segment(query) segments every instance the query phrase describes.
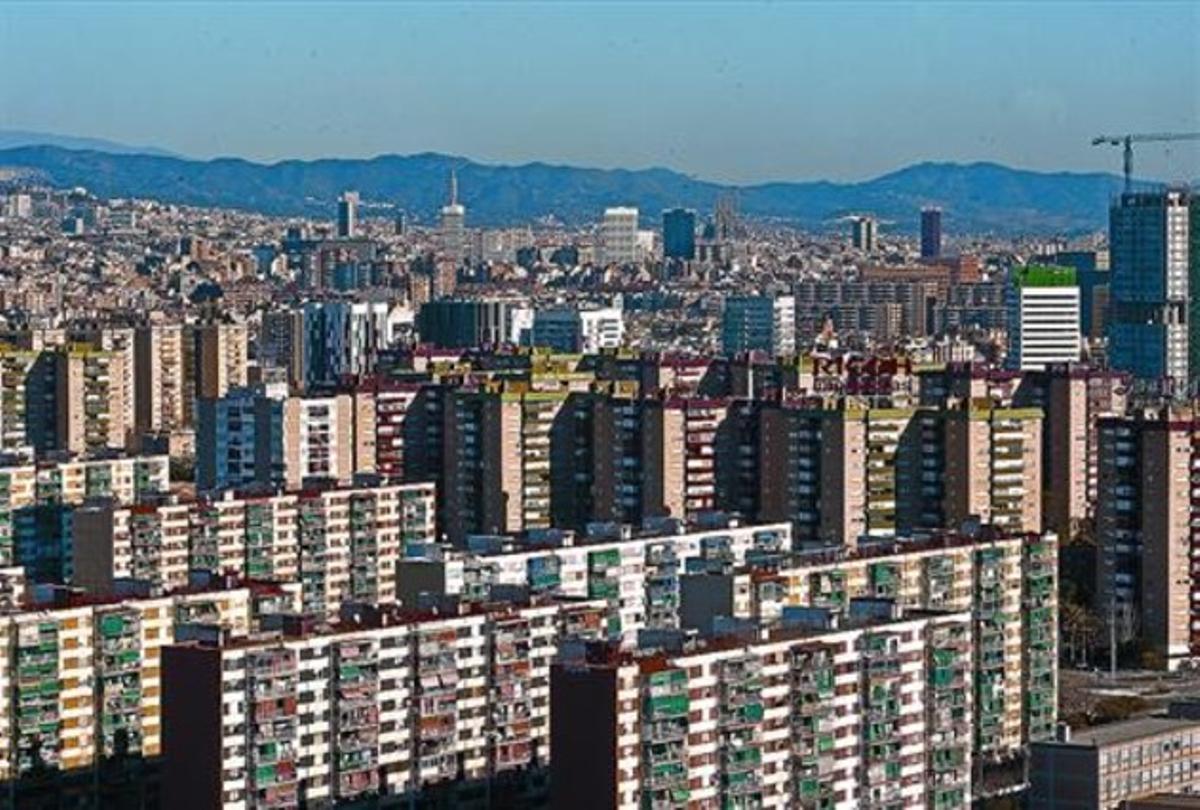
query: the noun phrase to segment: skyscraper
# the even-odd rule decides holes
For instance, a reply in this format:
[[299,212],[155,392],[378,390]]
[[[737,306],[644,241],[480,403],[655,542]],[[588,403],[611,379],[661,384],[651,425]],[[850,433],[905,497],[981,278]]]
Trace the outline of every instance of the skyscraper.
[[1200,255],[1193,256],[1191,248],[1200,233],[1200,223],[1191,223],[1192,207],[1200,208],[1184,190],[1124,193],[1110,210],[1111,289],[1108,328],[1110,360],[1114,368],[1131,372],[1136,378],[1165,381],[1174,386],[1184,386],[1196,369],[1191,368],[1189,353],[1189,326],[1196,303],[1189,298],[1191,277],[1200,273]]
[[1050,266],[1030,265],[1014,269],[1010,279],[1009,302],[1009,337],[1008,366],[1023,370],[1043,370],[1050,364],[1077,362],[1080,358],[1081,341],[1080,328],[1080,293],[1074,269]]
[[346,191],[339,198],[337,206],[337,238],[352,238],[356,237],[359,196],[358,191]]
[[695,256],[696,211],[689,209],[676,208],[663,211],[663,254],[666,259],[694,260]]
[[614,265],[634,264],[637,260],[638,209],[633,207],[614,207],[605,209],[601,226],[598,265]]
[[852,244],[854,249],[869,253],[875,251],[876,247],[877,230],[878,224],[874,218],[869,216],[860,216],[852,218]]
[[941,223],[942,210],[937,207],[928,207],[921,210],[921,258],[935,258],[941,255],[942,228]]
[[439,231],[440,245],[442,257],[458,265],[465,257],[466,240],[465,235],[465,206],[459,203],[456,171],[452,169],[450,175],[448,204],[442,207]]

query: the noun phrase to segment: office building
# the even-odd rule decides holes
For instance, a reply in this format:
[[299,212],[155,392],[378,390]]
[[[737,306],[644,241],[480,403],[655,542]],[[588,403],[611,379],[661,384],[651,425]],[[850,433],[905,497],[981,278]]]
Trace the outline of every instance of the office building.
[[756,350],[776,356],[791,354],[795,351],[796,329],[794,297],[786,295],[763,295],[759,296],[730,296],[725,298],[722,319],[721,341],[724,354],[729,357],[742,352]]
[[662,216],[663,252],[664,259],[675,259],[687,261],[695,260],[696,255],[696,211],[689,209],[675,208],[664,211]]
[[638,240],[638,209],[633,207],[613,207],[605,209],[600,228],[596,263],[601,266],[634,264],[639,261]]
[[1102,725],[1076,732],[1065,729],[1062,739],[1036,743],[1032,748],[1027,805],[1031,810],[1055,810],[1077,808],[1104,810],[1139,807],[1190,808],[1187,797],[1159,804],[1139,802],[1160,793],[1193,794],[1200,792],[1200,776],[1194,764],[1200,759],[1200,722],[1192,711],[1179,711],[1173,706],[1166,716],[1153,716]]
[[336,236],[340,239],[351,239],[356,238],[358,229],[358,210],[360,198],[358,191],[347,191],[339,196],[337,203],[337,217]]
[[1102,338],[1106,333],[1106,313],[1110,279],[1108,251],[1082,250],[1060,251],[1048,257],[1049,264],[1072,268],[1076,271],[1078,284],[1080,291],[1080,308],[1081,330],[1085,338]]
[[942,254],[942,210],[937,207],[926,207],[921,210],[920,247],[920,255],[922,259],[936,259]]
[[856,216],[851,219],[852,231],[852,247],[856,250],[866,253],[875,253],[877,245],[878,222],[875,218],[868,216]]
[[1200,223],[1191,225],[1193,208],[1199,208],[1187,191],[1171,190],[1163,192],[1136,192],[1123,194],[1110,208],[1110,230],[1111,276],[1108,330],[1110,362],[1114,368],[1131,373],[1139,379],[1162,382],[1180,392],[1191,380],[1191,310],[1195,304],[1190,278],[1200,272],[1200,256],[1192,257],[1193,234],[1200,231]]
[[[313,301],[303,306],[303,381],[308,386],[360,378],[373,373],[379,352],[389,347],[394,338],[391,309],[387,302]],[[277,354],[285,352],[294,360],[295,348],[289,344],[294,335],[287,323],[276,320],[273,325],[282,335],[273,348]]]
[[531,342],[534,347],[544,347],[567,353],[583,353],[594,354],[606,349],[617,349],[622,345],[624,334],[624,315],[621,307],[558,307],[551,309],[539,309],[534,312]]
[[497,347],[502,345],[520,343],[521,319],[529,311],[524,301],[517,299],[481,299],[477,300],[437,300],[423,304],[418,314],[417,327],[421,341],[437,347],[448,348]]
[[1078,363],[1081,353],[1081,328],[1080,295],[1075,269],[1036,265],[1012,269],[1010,280],[1010,313],[1008,321],[1008,366],[1022,370],[1042,370],[1053,364]]
[[631,808],[662,806],[792,807],[963,807],[971,804],[973,690],[970,613],[905,614],[886,602],[855,603],[849,618],[837,627],[818,610],[796,627],[732,637],[681,651],[632,653],[600,648],[553,665],[551,680],[552,793],[555,805],[585,808]]

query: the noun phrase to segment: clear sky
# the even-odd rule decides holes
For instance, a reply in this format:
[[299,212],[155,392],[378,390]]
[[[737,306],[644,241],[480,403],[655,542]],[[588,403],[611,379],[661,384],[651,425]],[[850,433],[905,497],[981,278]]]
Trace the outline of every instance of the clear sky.
[[[546,161],[608,167],[668,166],[708,179],[743,182],[777,179],[862,179],[920,160],[992,160],[1036,169],[1120,170],[1119,150],[1089,147],[1088,138],[1102,132],[1200,130],[1200,2],[787,3],[571,2],[534,3],[84,3],[0,3],[0,126],[155,145],[193,156],[236,155],[258,160],[440,151],[492,162]],[[1147,146],[1136,154],[1145,175],[1197,177],[1200,148]]]

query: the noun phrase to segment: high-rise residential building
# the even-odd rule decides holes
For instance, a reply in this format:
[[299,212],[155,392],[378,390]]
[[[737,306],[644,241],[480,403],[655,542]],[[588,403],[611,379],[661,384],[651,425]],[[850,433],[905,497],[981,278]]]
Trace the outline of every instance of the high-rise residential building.
[[54,449],[57,435],[57,364],[55,355],[51,352],[5,346],[0,346],[0,380],[3,386],[3,394],[0,398],[0,449],[6,452],[19,452],[31,449],[42,452]]
[[259,337],[257,358],[259,363],[287,370],[289,384],[300,389],[305,385],[307,379],[305,350],[306,326],[305,308],[294,309],[274,309],[264,312]]
[[[296,609],[295,599],[278,586],[199,589],[169,596],[111,601],[97,598],[7,612],[0,619],[0,678],[10,685],[0,702],[0,720],[8,731],[0,737],[0,778],[6,782],[7,800],[19,807],[39,807],[64,801],[79,806],[121,806],[131,803],[141,807],[157,789],[152,765],[164,751],[161,733],[163,675],[161,656],[164,646],[201,634],[229,633],[240,638],[259,628],[260,609],[270,613]],[[120,767],[103,768],[119,761]]]
[[194,399],[195,395],[191,348],[188,344],[191,334],[187,327],[181,324],[151,324],[137,327],[134,340],[134,354],[135,426],[139,435],[177,431],[190,427],[194,416]]
[[336,234],[339,239],[351,239],[357,237],[358,223],[358,210],[360,199],[358,191],[345,191],[337,200],[337,219]]
[[223,396],[231,389],[247,385],[248,335],[246,325],[239,323],[205,323],[192,326],[192,351],[195,398],[214,398]]
[[770,633],[750,633],[673,652],[588,649],[585,656],[567,657],[552,667],[550,701],[552,804],[585,809],[692,806],[757,807],[964,807],[972,802],[973,645],[970,613],[905,614],[885,602],[856,603],[840,626],[816,609],[802,623]]
[[1200,274],[1200,255],[1193,255],[1192,245],[1198,243],[1194,234],[1200,234],[1200,223],[1192,224],[1193,214],[1200,213],[1200,206],[1187,191],[1171,190],[1163,192],[1126,192],[1110,208],[1111,283],[1107,330],[1111,366],[1145,380],[1165,380],[1178,391],[1192,380],[1191,353],[1191,329],[1200,328],[1191,317],[1197,298],[1191,286],[1194,277]]
[[446,423],[443,482],[444,526],[452,542],[463,543],[469,534],[499,534],[551,528],[553,488],[567,484],[556,470],[561,462],[553,452],[555,434],[565,429],[563,414],[567,392],[542,392],[515,385],[503,389],[456,392]]
[[128,505],[92,501],[76,509],[71,546],[72,580],[96,593],[113,594],[131,582],[152,593],[168,593],[184,587],[198,571],[217,577],[227,574],[276,583],[296,583],[300,608],[323,618],[335,617],[344,602],[393,602],[396,597],[395,568],[407,544],[434,542],[434,493],[432,484],[369,484],[338,488],[318,488],[283,494],[236,496],[232,494],[196,500],[165,498]]
[[859,542],[886,540],[915,527],[903,525],[899,501],[901,488],[919,488],[919,483],[908,478],[913,467],[908,458],[915,453],[913,409],[895,408],[861,408],[850,404],[825,408],[789,402],[764,404],[759,413],[758,455],[759,520],[790,520],[798,547],[833,547],[854,548]]
[[100,350],[80,343],[57,351],[56,356],[56,396],[57,416],[56,447],[74,453],[89,453],[126,447],[134,424],[126,419],[129,415],[125,400],[126,387],[125,354]]
[[[281,637],[177,644],[163,650],[162,736],[164,755],[164,801],[177,808],[297,806],[301,801],[340,804],[362,800],[400,806],[434,800],[453,806],[536,806],[545,801],[544,768],[550,756],[550,665],[561,645],[598,638],[604,630],[596,605],[586,603],[517,605],[490,612],[418,618],[387,607],[354,606],[334,628],[284,620]],[[244,750],[244,760],[222,753],[228,749]]]
[[790,354],[795,351],[796,330],[795,317],[795,298],[789,295],[758,295],[752,296],[730,296],[725,298],[722,319],[721,339],[723,352],[729,357],[742,352],[756,350],[776,356]]
[[373,468],[375,457],[374,400],[345,393],[323,396],[275,396],[258,389],[245,388],[230,391],[225,397],[199,400],[197,425],[196,484],[202,491],[258,486],[298,488],[310,481],[334,481],[347,484],[357,472]]
[[921,210],[920,256],[924,259],[938,258],[942,252],[942,210],[938,207],[926,207]]
[[586,533],[578,543],[571,532],[537,532],[537,542],[517,549],[506,543],[507,538],[476,538],[471,554],[430,549],[422,556],[410,555],[397,569],[397,595],[405,606],[419,605],[423,596],[447,597],[478,604],[491,603],[499,593],[526,592],[539,596],[606,600],[607,636],[633,645],[642,629],[677,629],[681,571],[722,570],[743,566],[758,554],[774,559],[792,546],[788,524],[737,525],[727,520],[707,528],[686,530],[679,521],[664,521],[657,529],[652,525],[635,536],[612,524],[599,525],[600,533]]
[[676,208],[665,210],[662,217],[663,255],[665,259],[694,260],[696,255],[696,211],[689,209]]
[[639,260],[638,249],[638,225],[639,213],[636,207],[610,207],[604,211],[599,233],[597,264],[601,266],[635,264]]
[[1099,547],[1096,576],[1096,608],[1119,642],[1137,641],[1159,666],[1173,669],[1200,656],[1200,579],[1191,562],[1191,550],[1197,545],[1200,520],[1200,501],[1192,478],[1200,467],[1200,427],[1191,411],[1168,409],[1100,420],[1100,463],[1096,534]]
[[1080,292],[1075,269],[1036,265],[1013,268],[1010,279],[1010,312],[1008,326],[1008,366],[1022,370],[1043,370],[1049,365],[1079,362],[1081,352]]
[[75,507],[87,500],[101,498],[126,505],[169,488],[169,460],[167,456],[130,456],[126,457],[52,461],[0,468],[0,566],[18,564],[26,569],[33,580],[60,581],[68,577],[71,546],[71,526]]
[[719,631],[722,622],[744,621],[774,629],[787,624],[789,609],[799,605],[844,612],[851,599],[888,599],[908,610],[970,611],[974,619],[976,704],[974,753],[986,784],[981,793],[1020,781],[1019,765],[1031,741],[1052,739],[1056,728],[1058,656],[1057,538],[1052,534],[1005,534],[986,531],[974,536],[942,532],[884,543],[867,544],[847,553],[800,554],[780,557],[756,552],[748,555],[746,567],[690,569],[679,578],[678,599],[680,625],[707,635]]
[[922,445],[936,447],[939,441],[944,455],[940,474],[922,478],[921,501],[927,504],[926,492],[941,494],[941,515],[931,525],[957,527],[974,518],[1008,532],[1040,532],[1042,528],[1042,435],[1043,413],[1039,408],[1004,408],[976,402],[957,408],[921,414]]
[[642,474],[641,497],[641,518],[666,516],[690,520],[718,508],[717,449],[730,405],[725,400],[684,397],[670,397],[649,401],[643,411],[641,456],[638,465]]
[[852,231],[852,245],[854,249],[867,253],[875,252],[877,245],[878,221],[872,216],[856,216],[851,219]]
[[449,196],[447,204],[441,208],[438,236],[439,240],[439,257],[455,267],[463,262],[467,256],[467,243],[465,226],[466,208],[459,202],[456,170],[452,169],[449,182]]

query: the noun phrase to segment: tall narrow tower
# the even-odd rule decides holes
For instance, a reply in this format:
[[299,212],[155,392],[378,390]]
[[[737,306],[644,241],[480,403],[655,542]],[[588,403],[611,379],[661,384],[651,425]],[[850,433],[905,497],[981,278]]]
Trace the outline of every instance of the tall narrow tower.
[[442,207],[439,232],[442,257],[459,265],[465,256],[465,207],[458,202],[458,188],[456,171],[452,168],[450,173],[448,203]]

